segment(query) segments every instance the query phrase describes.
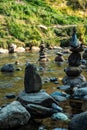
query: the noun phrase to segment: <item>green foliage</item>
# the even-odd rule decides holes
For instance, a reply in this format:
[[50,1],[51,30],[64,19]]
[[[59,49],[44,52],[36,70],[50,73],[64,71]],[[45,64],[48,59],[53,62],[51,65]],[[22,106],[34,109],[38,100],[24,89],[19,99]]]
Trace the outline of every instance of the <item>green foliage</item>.
[[70,44],[70,38],[68,38],[66,39],[60,40],[60,46],[63,47],[68,47]]
[[[53,26],[58,24],[60,25],[77,24],[78,26],[78,34],[79,38],[83,40],[84,44],[87,40],[86,41],[87,31],[87,27],[85,26],[80,28],[79,24],[87,24],[87,18],[85,17],[81,17],[77,15],[74,15],[74,13],[70,15],[67,14],[67,11],[68,5],[65,11],[62,7],[59,8],[61,8],[60,10],[56,8],[58,6],[55,6],[66,2],[66,0],[58,0],[60,1],[54,0],[23,0],[20,2],[19,2],[12,0],[1,0],[0,3],[0,15],[5,17],[4,18],[4,19],[2,23],[0,23],[0,37],[1,43],[5,43],[8,44],[4,46],[6,46],[17,39],[20,42],[24,42],[25,44],[36,45],[38,46],[40,43],[41,39],[45,39],[47,45],[57,45],[61,42],[63,45],[65,41],[66,42],[65,38],[67,38],[71,36],[72,28],[64,28],[60,29],[56,28],[53,28]],[[86,3],[87,5],[87,0],[84,0],[83,2],[80,0],[67,0],[67,3],[74,8],[76,8],[76,7],[80,8],[85,9]],[[42,29],[37,26],[39,25],[43,25],[47,27],[47,29]],[[75,7],[73,6],[77,3],[75,2],[79,3]],[[54,5],[54,6],[51,5],[55,4]],[[13,37],[14,39],[14,40],[12,39]],[[85,27],[85,32],[84,30]],[[9,39],[10,36],[10,41]],[[71,4],[72,2],[72,6]]]
[[84,44],[85,42],[85,35],[86,29],[84,25],[82,24],[81,26],[81,24],[77,26],[78,36],[80,41]]

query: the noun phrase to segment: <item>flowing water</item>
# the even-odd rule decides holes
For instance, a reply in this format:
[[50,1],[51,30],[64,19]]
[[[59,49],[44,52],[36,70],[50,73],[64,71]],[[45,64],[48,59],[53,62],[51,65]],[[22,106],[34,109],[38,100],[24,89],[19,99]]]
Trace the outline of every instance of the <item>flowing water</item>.
[[[40,64],[38,61],[39,57],[39,53],[37,52],[27,52],[23,53],[5,54],[0,54],[0,67],[1,67],[5,64],[10,63],[14,64],[15,68],[16,67],[20,67],[21,69],[21,71],[16,71],[12,73],[4,73],[0,72],[0,106],[1,106],[7,103],[11,102],[16,99],[7,99],[5,96],[10,93],[12,93],[16,95],[17,96],[21,90],[22,91],[24,88],[24,74],[27,61],[28,62],[33,64],[36,65],[38,72],[40,75],[42,79],[43,84],[43,88],[41,89],[45,89],[46,92],[50,94],[55,91],[58,91],[57,87],[61,85],[62,83],[62,79],[66,74],[64,72],[64,68],[69,65],[67,63],[65,60],[65,63],[60,66],[54,62],[55,56],[56,56],[55,54],[56,50],[48,50],[47,52],[47,56],[49,60],[46,64]],[[62,127],[67,126],[67,123],[63,122],[60,122],[62,123],[56,121],[56,122],[49,120],[51,119],[47,119],[43,121],[44,126],[45,125],[47,124],[49,130],[50,130],[56,127]],[[43,83],[49,78],[51,78],[52,77],[57,77],[58,79],[59,84],[55,84],[51,82],[47,83]],[[68,103],[67,101],[65,102],[64,100],[64,103],[60,104],[65,110],[65,112],[69,113],[70,112],[70,108]],[[19,65],[15,65],[15,61],[19,61]],[[67,53],[64,57],[65,59],[69,58],[68,57]],[[86,71],[84,70],[83,74],[84,74],[86,78]],[[34,129],[36,128],[32,129],[30,130],[36,130]],[[22,130],[22,127],[21,129],[18,130]]]

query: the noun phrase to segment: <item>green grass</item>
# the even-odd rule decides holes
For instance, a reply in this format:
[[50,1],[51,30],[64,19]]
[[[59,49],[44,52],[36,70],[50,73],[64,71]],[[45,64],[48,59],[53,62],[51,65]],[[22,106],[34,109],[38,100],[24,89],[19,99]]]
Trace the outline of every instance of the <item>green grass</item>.
[[[18,3],[17,1],[11,0],[1,0],[0,3],[0,18],[1,16],[0,25],[0,46],[2,46],[5,41],[4,49],[5,48],[7,48],[8,44],[11,44],[11,42],[15,42],[17,44],[20,43],[24,43],[26,47],[26,43],[39,46],[40,43],[43,38],[47,44],[56,45],[61,44],[59,43],[63,40],[64,42],[63,36],[67,37],[67,41],[70,34],[68,34],[70,29],[68,28],[62,29],[61,27],[61,30],[57,28],[56,29],[52,28],[53,26],[57,24],[64,25],[74,24],[78,25],[83,24],[83,29],[84,27],[86,29],[84,33],[83,30],[79,30],[82,31],[78,36],[81,37],[80,35],[84,35],[84,37],[82,36],[86,44],[87,40],[87,37],[86,39],[87,34],[87,28],[84,26],[87,25],[87,20],[86,15],[84,18],[81,14],[81,17],[76,13],[74,11],[71,7],[71,6],[64,5],[64,7],[61,7],[59,4],[61,4],[62,0],[58,3],[57,0],[52,1],[52,0],[29,0],[22,0],[22,1]],[[43,29],[40,28],[39,25],[43,25],[47,27],[49,28],[47,30]],[[14,41],[16,41],[17,38],[17,43]],[[68,14],[70,13],[71,11],[71,14]],[[9,39],[10,36],[10,41]],[[69,13],[67,13],[68,11]],[[66,0],[65,1],[66,3]]]

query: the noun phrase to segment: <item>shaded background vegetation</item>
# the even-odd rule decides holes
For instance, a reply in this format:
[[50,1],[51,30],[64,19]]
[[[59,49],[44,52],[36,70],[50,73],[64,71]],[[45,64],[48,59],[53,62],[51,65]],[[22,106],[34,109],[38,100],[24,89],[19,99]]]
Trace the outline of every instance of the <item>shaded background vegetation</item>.
[[[68,27],[68,25],[73,25],[77,26],[77,34],[79,39],[85,44],[87,43],[87,9],[86,11],[87,4],[87,0],[81,1],[83,0],[14,0],[0,0],[0,47],[7,48],[9,44],[14,43],[18,45],[16,46],[27,46],[34,45],[39,46],[42,39],[43,40],[44,40],[47,45],[57,45],[64,44],[67,46],[72,33],[72,26]],[[61,26],[57,26],[57,27],[54,25],[63,25]],[[41,26],[42,24],[43,28],[41,28],[40,24]]]

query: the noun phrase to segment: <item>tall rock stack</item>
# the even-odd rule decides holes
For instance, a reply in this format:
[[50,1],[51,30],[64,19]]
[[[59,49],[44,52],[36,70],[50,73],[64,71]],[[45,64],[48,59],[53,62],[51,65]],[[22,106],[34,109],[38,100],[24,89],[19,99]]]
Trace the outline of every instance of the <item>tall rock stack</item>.
[[43,62],[48,61],[46,53],[46,50],[44,42],[42,41],[39,47],[40,47],[39,56],[39,61]]
[[85,77],[82,75],[81,74],[82,70],[80,66],[81,62],[81,52],[83,51],[83,47],[81,43],[80,45],[78,38],[77,40],[76,30],[77,29],[73,28],[73,32],[72,37],[70,44],[71,48],[70,51],[72,52],[68,58],[68,64],[69,66],[64,70],[67,75],[67,77],[66,75],[63,79],[63,84],[67,84],[71,85],[73,82],[74,85],[79,84],[80,84],[85,81],[86,81]]
[[78,89],[79,86],[82,86],[82,82],[83,84],[86,80],[84,76],[82,75],[81,74],[82,70],[80,66],[81,64],[81,52],[83,51],[83,47],[81,43],[80,45],[78,38],[77,40],[76,30],[77,29],[73,28],[73,32],[72,37],[70,44],[71,48],[70,51],[72,52],[68,58],[68,67],[65,68],[65,71],[66,75],[63,79],[62,82],[63,80],[63,84],[67,84],[70,85],[70,88],[66,91],[69,95],[70,93],[70,98],[69,102],[71,107],[72,114],[76,114],[82,112],[82,103],[83,103],[82,99],[78,98],[79,97],[74,96],[74,90],[75,92],[77,88]]

